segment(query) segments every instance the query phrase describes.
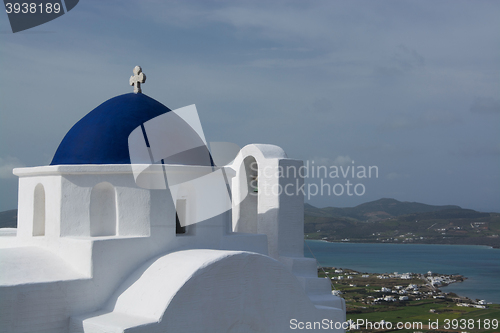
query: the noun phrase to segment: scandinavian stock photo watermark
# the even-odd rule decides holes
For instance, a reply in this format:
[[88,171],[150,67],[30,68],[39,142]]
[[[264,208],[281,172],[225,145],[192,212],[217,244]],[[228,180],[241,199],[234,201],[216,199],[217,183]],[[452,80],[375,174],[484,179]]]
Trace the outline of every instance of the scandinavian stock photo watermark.
[[[318,196],[363,196],[366,192],[366,187],[363,181],[365,180],[379,177],[379,167],[374,165],[369,166],[357,165],[352,160],[350,165],[316,165],[315,161],[306,160],[304,164],[298,167],[294,165],[282,166],[275,167],[267,166],[260,169],[260,175],[250,181],[250,186],[258,190],[249,193],[254,196],[259,192],[269,195],[279,195],[284,194],[288,196],[302,195],[309,200],[313,197]],[[265,182],[259,181],[259,177],[265,179],[270,177],[294,179],[294,182],[274,184],[271,185]],[[259,168],[256,163],[252,163],[250,167],[252,171],[257,172]]]
[[295,330],[319,330],[340,330],[340,329],[353,331],[354,330],[385,331],[393,330],[470,330],[483,329],[487,330],[491,329],[495,330],[499,328],[499,319],[470,319],[445,319],[440,321],[439,319],[422,321],[405,321],[393,322],[382,320],[373,322],[365,319],[350,320],[343,322],[338,322],[328,319],[324,319],[320,321],[301,321],[294,319],[290,319],[290,329]]
[[[264,196],[289,196],[302,197],[308,200],[316,196],[363,196],[367,190],[365,182],[373,178],[379,178],[379,168],[375,165],[368,166],[357,164],[347,156],[340,156],[329,165],[312,160],[301,161],[258,157],[253,156],[234,143],[226,142],[207,142],[204,135],[195,105],[189,105],[160,115],[147,121],[133,130],[128,139],[130,158],[135,181],[138,187],[152,189],[168,189],[173,195],[187,187],[195,188],[199,194],[203,193],[209,197],[217,190],[223,198],[219,205],[207,205],[203,214],[199,215],[200,221],[219,215],[244,202],[247,197]],[[135,86],[134,91],[140,92],[140,83],[147,79],[138,65],[133,71],[134,75],[130,79],[130,84]],[[273,152],[278,156],[284,156],[284,152],[272,145],[264,145],[264,149]],[[173,137],[184,145],[165,145],[164,142],[172,141]],[[185,165],[182,173],[174,166]],[[236,186],[232,188],[233,180]],[[181,225],[188,223],[180,221]],[[238,192],[233,196],[234,191]]]

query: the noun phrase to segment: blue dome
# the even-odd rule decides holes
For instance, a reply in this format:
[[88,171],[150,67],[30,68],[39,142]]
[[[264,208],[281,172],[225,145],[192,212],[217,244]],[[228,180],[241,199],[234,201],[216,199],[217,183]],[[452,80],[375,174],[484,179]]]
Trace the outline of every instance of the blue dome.
[[133,130],[145,122],[171,110],[159,102],[141,93],[129,93],[112,98],[101,104],[75,124],[66,135],[59,146],[50,165],[79,164],[130,164],[128,144],[128,137]]

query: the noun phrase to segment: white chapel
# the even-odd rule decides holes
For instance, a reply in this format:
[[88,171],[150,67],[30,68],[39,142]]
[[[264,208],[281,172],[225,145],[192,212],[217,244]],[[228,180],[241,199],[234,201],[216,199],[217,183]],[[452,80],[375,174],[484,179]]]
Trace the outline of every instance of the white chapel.
[[18,225],[16,232],[0,229],[0,332],[100,333],[107,332],[188,332],[239,332],[292,332],[291,322],[345,322],[345,304],[343,299],[332,295],[330,280],[317,277],[317,260],[304,257],[303,194],[296,190],[304,182],[298,169],[303,165],[302,161],[290,159],[280,147],[264,144],[251,144],[239,149],[234,144],[206,142],[195,105],[172,110],[141,92],[146,77],[138,65],[129,81],[135,91],[109,99],[87,114],[69,130],[57,149],[50,165],[13,169],[19,178]]

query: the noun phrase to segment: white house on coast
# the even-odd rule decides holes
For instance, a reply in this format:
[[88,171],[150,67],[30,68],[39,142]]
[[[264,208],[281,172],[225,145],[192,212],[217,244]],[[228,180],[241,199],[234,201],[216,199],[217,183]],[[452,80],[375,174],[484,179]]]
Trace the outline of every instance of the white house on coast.
[[[300,168],[302,161],[291,159],[277,145],[253,144],[231,153],[223,144],[208,145],[194,106],[172,110],[141,92],[140,85],[146,78],[137,67],[131,80],[136,92],[111,98],[94,109],[73,126],[61,142],[50,165],[15,169],[13,173],[19,177],[18,224],[17,233],[0,232],[0,332],[29,332],[291,332],[290,321],[315,322],[326,319],[338,322],[345,322],[345,304],[342,298],[331,294],[330,280],[317,278],[317,262],[303,255],[303,193],[292,189],[304,183],[299,173],[278,174],[272,170]],[[267,188],[288,190],[267,192]]]

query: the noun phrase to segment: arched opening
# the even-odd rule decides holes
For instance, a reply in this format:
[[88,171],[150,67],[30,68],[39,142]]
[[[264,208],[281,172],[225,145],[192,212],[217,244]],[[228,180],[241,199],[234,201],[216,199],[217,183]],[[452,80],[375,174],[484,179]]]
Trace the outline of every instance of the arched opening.
[[33,236],[45,236],[45,222],[46,218],[45,199],[45,192],[43,184],[37,184],[34,191],[34,195],[33,218]]
[[117,226],[116,219],[116,197],[114,188],[109,182],[103,182],[98,184],[92,189],[90,199],[90,236],[109,236],[116,235],[116,230]]
[[258,215],[258,165],[254,157],[248,155],[244,160],[240,168],[239,178],[240,190],[239,216],[237,218],[237,222],[234,231],[246,233],[257,233]]

